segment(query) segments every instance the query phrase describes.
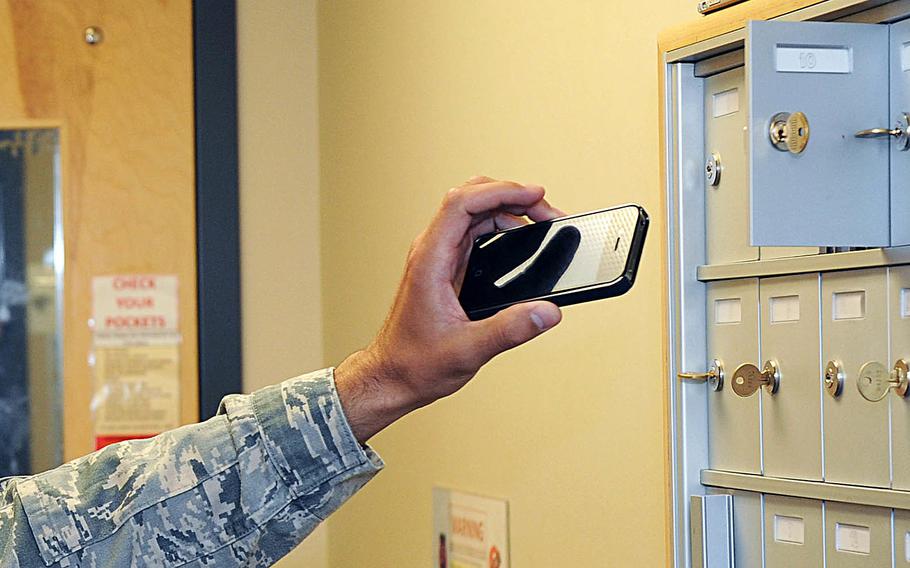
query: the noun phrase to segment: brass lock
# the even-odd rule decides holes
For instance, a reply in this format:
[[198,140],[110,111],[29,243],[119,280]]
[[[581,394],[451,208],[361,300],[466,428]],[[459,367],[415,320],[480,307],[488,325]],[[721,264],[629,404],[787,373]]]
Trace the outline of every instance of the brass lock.
[[775,394],[779,388],[781,375],[779,366],[775,360],[767,360],[761,370],[755,365],[750,363],[745,363],[741,365],[735,370],[731,381],[731,385],[734,393],[741,397],[748,397],[754,394],[759,388],[764,387],[768,394]]
[[829,395],[835,398],[839,397],[842,393],[845,376],[842,365],[840,361],[829,361],[826,366],[824,377],[824,386]]
[[714,359],[707,372],[703,373],[683,372],[677,373],[677,378],[681,380],[688,380],[692,381],[705,382],[716,392],[722,390],[724,378],[724,367],[722,361]]
[[771,143],[776,149],[793,154],[800,154],[806,149],[810,136],[810,128],[808,119],[804,113],[800,112],[789,113],[781,112],[774,115],[771,119],[769,129],[769,135]]
[[898,396],[905,397],[910,386],[910,380],[908,380],[908,364],[904,359],[899,359],[890,372],[883,364],[876,362],[868,362],[863,365],[857,378],[857,387],[862,397],[871,402],[877,402],[883,400],[892,388]]

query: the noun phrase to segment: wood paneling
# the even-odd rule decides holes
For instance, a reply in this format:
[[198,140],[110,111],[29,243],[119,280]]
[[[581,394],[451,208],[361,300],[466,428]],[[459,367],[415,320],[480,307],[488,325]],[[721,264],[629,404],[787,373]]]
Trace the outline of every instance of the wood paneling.
[[[181,358],[181,421],[194,422],[198,415],[193,116],[191,1],[47,0],[7,0],[0,3],[0,128],[55,125],[61,128],[65,264],[64,327],[64,398],[65,458],[70,459],[93,450],[91,419],[92,373],[88,361],[91,348],[91,277],[119,273],[177,274],[180,280]],[[89,25],[102,28],[105,40],[96,46],[85,43],[83,29]]]

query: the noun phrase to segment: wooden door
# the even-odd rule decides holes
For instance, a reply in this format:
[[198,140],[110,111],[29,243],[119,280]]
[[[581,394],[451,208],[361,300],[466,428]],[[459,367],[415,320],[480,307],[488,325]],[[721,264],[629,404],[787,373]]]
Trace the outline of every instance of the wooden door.
[[[180,417],[184,424],[198,419],[195,220],[192,8],[190,0],[133,1],[111,0],[0,0],[0,129],[58,127],[61,140],[61,178],[65,261],[63,307],[63,359],[64,457],[68,460],[93,450],[91,347],[92,277],[128,273],[171,274],[179,278],[179,317],[182,340],[179,347]],[[100,27],[104,39],[94,45],[85,40],[85,27]]]

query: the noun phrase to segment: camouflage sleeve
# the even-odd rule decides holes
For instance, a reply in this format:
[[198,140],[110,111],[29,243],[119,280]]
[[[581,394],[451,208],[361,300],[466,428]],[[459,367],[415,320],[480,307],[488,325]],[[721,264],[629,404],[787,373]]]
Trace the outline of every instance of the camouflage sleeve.
[[371,449],[362,447],[352,434],[335,391],[331,368],[246,395],[233,395],[225,398],[216,418],[168,432],[148,440],[121,442],[37,476],[0,480],[0,566],[15,568],[54,566],[78,567],[163,566],[268,566],[279,560],[382,468],[382,461]]

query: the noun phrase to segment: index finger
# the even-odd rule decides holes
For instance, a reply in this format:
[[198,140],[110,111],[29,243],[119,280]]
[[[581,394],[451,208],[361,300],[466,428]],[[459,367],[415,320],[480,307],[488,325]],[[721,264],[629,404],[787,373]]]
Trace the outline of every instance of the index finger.
[[432,224],[432,238],[443,244],[458,246],[474,220],[502,211],[508,211],[522,216],[533,210],[535,216],[540,217],[555,213],[543,199],[544,189],[539,186],[523,185],[512,182],[498,181],[468,186],[464,186],[450,190]]

